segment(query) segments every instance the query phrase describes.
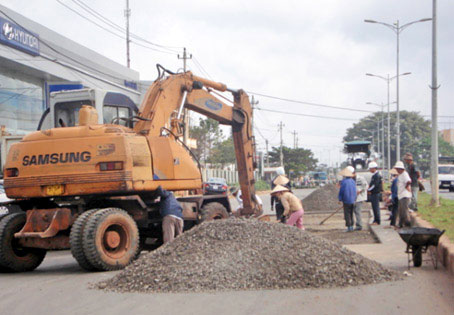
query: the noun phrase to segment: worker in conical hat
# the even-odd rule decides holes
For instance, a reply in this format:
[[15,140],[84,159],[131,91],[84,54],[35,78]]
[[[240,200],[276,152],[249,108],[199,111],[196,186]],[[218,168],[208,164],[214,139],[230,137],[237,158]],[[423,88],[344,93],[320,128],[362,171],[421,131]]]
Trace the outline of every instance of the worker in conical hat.
[[[285,175],[284,169],[283,167],[279,167],[276,171],[277,176],[272,180],[271,185],[271,189],[273,189],[278,185],[280,185],[284,187],[287,187],[290,192],[291,190],[291,185],[290,181]],[[276,211],[276,219],[284,224],[286,219],[283,215],[284,209],[278,198],[272,195],[270,199],[271,199],[271,210],[275,209]]]
[[284,209],[283,216],[287,218],[286,224],[292,226],[296,225],[297,228],[304,230],[303,221],[304,210],[302,204],[301,200],[292,193],[290,191],[288,188],[281,185],[277,185],[271,192],[271,196],[275,196],[279,200],[282,205]]

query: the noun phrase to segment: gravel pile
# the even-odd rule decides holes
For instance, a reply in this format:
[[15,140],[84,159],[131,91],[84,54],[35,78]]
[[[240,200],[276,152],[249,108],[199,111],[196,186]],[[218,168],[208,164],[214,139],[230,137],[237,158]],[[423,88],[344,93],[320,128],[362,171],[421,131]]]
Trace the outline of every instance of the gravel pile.
[[261,222],[257,220],[231,219],[206,222],[186,232],[172,242],[142,256],[112,279],[98,283],[95,288],[121,292],[190,292],[236,290],[311,288],[346,286],[365,284],[398,279],[397,273],[325,239],[283,224]]
[[332,210],[336,209],[340,206],[338,203],[338,196],[339,190],[335,184],[329,184],[317,189],[310,194],[302,200],[304,211],[321,211]]

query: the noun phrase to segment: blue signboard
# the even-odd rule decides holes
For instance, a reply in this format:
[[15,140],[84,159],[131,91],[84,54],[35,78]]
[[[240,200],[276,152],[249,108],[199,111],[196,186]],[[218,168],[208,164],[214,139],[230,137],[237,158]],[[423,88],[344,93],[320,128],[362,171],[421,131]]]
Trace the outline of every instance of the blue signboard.
[[135,90],[137,90],[137,82],[132,81],[124,80],[124,85],[129,88],[131,88]]
[[1,25],[0,41],[1,43],[35,56],[39,55],[39,36],[5,19],[0,17],[0,27]]

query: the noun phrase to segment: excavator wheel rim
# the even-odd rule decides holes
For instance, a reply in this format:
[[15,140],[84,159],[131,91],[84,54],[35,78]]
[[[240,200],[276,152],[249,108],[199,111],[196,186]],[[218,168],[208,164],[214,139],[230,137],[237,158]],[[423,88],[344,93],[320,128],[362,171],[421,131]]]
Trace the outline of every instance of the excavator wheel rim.
[[[85,255],[90,263],[99,270],[116,270],[124,268],[127,265],[135,258],[139,247],[139,234],[137,226],[135,222],[128,213],[121,209],[117,208],[108,208],[99,210],[88,219],[84,233],[84,239],[83,246]],[[117,236],[120,239],[116,240]]]

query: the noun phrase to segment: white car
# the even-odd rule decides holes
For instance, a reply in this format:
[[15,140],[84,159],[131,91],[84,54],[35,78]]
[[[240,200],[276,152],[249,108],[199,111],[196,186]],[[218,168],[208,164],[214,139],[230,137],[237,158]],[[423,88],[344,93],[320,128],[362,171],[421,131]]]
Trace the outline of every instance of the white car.
[[9,209],[3,203],[11,201],[13,199],[8,198],[6,195],[3,184],[3,180],[0,180],[0,217],[9,213]]
[[449,189],[450,192],[454,192],[454,165],[439,165],[438,171],[439,187],[441,189]]

